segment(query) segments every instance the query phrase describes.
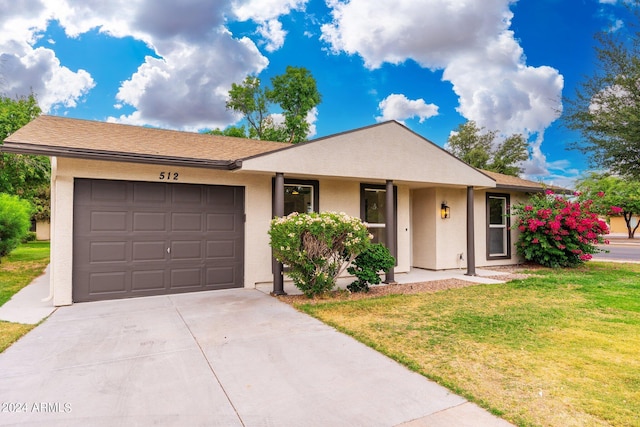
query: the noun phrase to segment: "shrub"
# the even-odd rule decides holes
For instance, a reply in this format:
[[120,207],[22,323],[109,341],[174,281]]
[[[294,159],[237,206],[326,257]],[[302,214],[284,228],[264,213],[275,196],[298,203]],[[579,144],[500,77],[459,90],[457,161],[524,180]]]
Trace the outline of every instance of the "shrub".
[[595,245],[609,242],[604,240],[603,235],[608,233],[608,227],[605,221],[599,219],[597,214],[592,210],[593,201],[571,201],[555,195],[550,189],[543,194],[539,194],[532,197],[527,204],[522,203],[512,207],[511,214],[517,216],[515,224],[521,232],[516,246],[518,253],[528,260],[549,267],[573,267],[581,264],[585,261],[591,259],[593,254],[602,251]]
[[288,216],[272,220],[269,233],[271,245],[275,259],[289,267],[288,274],[300,290],[308,297],[330,291],[334,288],[336,279],[346,266],[370,245],[370,237],[366,225],[360,219],[349,216],[343,213],[324,212],[304,214],[293,213]]
[[0,257],[4,257],[19,245],[24,237],[28,234],[31,224],[32,207],[30,203],[15,196],[9,195],[4,193],[0,193]]
[[352,292],[369,292],[369,284],[378,284],[382,281],[379,275],[380,271],[387,271],[395,266],[395,259],[384,245],[377,243],[371,245],[364,251],[357,256],[352,264],[347,269],[348,272],[356,276],[357,280],[348,285],[346,288]]

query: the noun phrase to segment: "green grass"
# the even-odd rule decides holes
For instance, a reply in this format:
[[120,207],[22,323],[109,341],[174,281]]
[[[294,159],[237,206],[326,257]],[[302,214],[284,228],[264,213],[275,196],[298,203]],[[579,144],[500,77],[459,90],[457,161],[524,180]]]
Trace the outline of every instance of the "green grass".
[[[43,273],[49,262],[50,250],[49,242],[32,242],[22,245],[7,256],[0,260],[0,306],[7,302],[12,296]],[[1,352],[26,333],[33,328],[33,325],[26,325],[0,321],[0,352]]]
[[640,264],[612,264],[592,262],[576,270],[540,270],[535,277],[499,285],[481,285],[429,294],[399,295],[353,301],[298,305],[300,309],[339,329],[512,422],[522,426],[640,426]]

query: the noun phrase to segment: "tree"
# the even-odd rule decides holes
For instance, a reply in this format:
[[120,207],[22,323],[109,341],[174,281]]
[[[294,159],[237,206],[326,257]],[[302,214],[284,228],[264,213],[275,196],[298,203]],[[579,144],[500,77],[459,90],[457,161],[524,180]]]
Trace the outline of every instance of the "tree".
[[617,176],[606,174],[600,174],[592,173],[587,177],[579,181],[576,186],[582,200],[593,200],[598,212],[602,215],[622,214],[625,220],[628,232],[628,237],[632,239],[640,224],[640,222],[632,226],[631,221],[634,215],[640,215],[640,181],[623,179]]
[[[587,155],[591,165],[640,180],[640,32],[634,31],[631,35],[620,29],[619,33],[607,32],[599,33],[595,37],[599,45],[595,48],[597,61],[597,71],[577,87],[574,99],[566,99],[564,120],[567,127],[580,133],[582,139],[570,144],[570,148],[578,150]],[[640,1],[636,0],[631,7],[639,7]],[[637,10],[634,13],[637,19],[640,14]],[[623,38],[626,33],[629,37]]]
[[[16,195],[31,202],[38,207],[39,219],[49,219],[49,210],[47,206],[49,203],[48,188],[50,184],[50,162],[48,157],[19,154],[1,153],[0,158],[0,192]],[[34,94],[28,96],[16,98],[0,97],[0,141],[4,141],[11,134],[38,116],[41,112]]]
[[244,138],[248,138],[245,127],[243,126],[230,126],[222,130],[218,128],[205,132],[207,134],[225,136]]
[[517,176],[523,170],[518,164],[528,159],[528,145],[523,135],[515,134],[507,137],[500,143],[495,143],[498,131],[484,131],[484,128],[479,128],[473,120],[460,125],[454,133],[448,138],[447,148],[452,154],[474,167],[509,175]]
[[[226,108],[242,114],[249,126],[249,137],[259,139],[296,143],[306,140],[309,130],[309,124],[306,119],[309,112],[321,102],[321,96],[317,89],[316,81],[306,68],[288,66],[284,74],[276,76],[271,79],[272,88],[262,88],[260,79],[255,76],[247,76],[240,85],[233,82]],[[277,123],[270,111],[275,103],[281,108],[284,124]]]
[[307,69],[288,66],[284,75],[275,76],[272,80],[273,89],[267,91],[267,95],[270,100],[280,105],[285,119],[284,126],[287,131],[289,138],[288,142],[293,143],[297,143],[306,140],[309,130],[309,124],[306,119],[309,112],[321,102],[321,96],[317,89],[316,81]]

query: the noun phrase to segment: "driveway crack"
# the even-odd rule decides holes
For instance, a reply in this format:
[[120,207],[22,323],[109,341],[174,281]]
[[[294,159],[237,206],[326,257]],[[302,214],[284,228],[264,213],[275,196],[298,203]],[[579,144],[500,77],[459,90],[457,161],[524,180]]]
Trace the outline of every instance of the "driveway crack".
[[207,357],[205,352],[193,333],[193,332],[184,318],[178,307],[174,303],[174,307],[178,315],[189,332],[189,333],[196,344],[207,364],[216,381],[219,385],[223,392],[226,398],[233,409],[238,419],[243,427],[246,427],[237,409],[219,378],[214,368],[211,363]]

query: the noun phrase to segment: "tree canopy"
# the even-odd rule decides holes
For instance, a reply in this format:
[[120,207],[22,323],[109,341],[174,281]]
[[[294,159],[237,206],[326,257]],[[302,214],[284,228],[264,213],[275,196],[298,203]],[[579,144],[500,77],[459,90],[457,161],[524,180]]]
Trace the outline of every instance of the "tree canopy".
[[605,215],[620,214],[624,217],[628,232],[628,237],[632,239],[640,223],[632,224],[631,221],[634,215],[640,215],[640,181],[624,179],[610,174],[599,174],[593,173],[577,182],[576,187],[580,194],[581,199],[594,201],[594,205],[600,214]]
[[[0,192],[16,195],[31,202],[36,207],[36,219],[49,219],[49,207],[50,162],[48,157],[6,153],[2,152],[0,156]],[[38,116],[41,112],[35,97],[32,93],[27,97],[21,97],[14,99],[7,97],[0,97],[0,142],[4,141],[8,136]]]
[[[581,139],[570,144],[570,148],[578,150],[587,155],[591,165],[640,180],[640,31],[627,32],[626,27],[616,32],[602,32],[595,36],[598,43],[596,49],[597,67],[595,73],[577,87],[574,98],[566,100],[564,119],[567,127],[580,133]],[[640,1],[635,0],[630,7],[635,9],[633,13],[638,20]]]
[[529,158],[527,142],[523,135],[519,134],[510,135],[501,142],[495,142],[499,131],[487,131],[483,128],[479,128],[473,120],[460,125],[449,138],[446,147],[452,154],[474,167],[513,176],[519,175],[522,171],[520,164]]
[[[308,70],[302,67],[296,67],[288,66],[284,74],[276,76],[271,79],[272,88],[262,87],[260,79],[255,76],[247,76],[243,82],[239,84],[233,82],[226,108],[242,114],[248,124],[249,138],[296,143],[306,140],[309,132],[308,113],[321,102],[321,96],[317,89],[316,81]],[[282,124],[276,122],[271,110],[274,105],[279,105],[284,120]],[[236,130],[241,128],[244,134],[244,127],[231,127]],[[231,136],[241,136],[237,133]]]

